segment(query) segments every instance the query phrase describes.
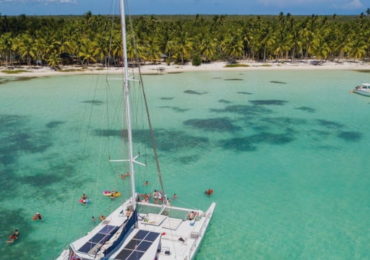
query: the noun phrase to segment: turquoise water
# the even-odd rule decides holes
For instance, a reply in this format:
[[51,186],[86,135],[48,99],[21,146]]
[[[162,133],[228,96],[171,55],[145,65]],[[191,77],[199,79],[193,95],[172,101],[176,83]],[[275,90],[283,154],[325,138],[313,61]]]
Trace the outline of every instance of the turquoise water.
[[[157,137],[167,194],[178,193],[174,205],[198,207],[205,210],[213,200],[218,202],[214,217],[196,259],[370,259],[370,162],[369,158],[370,130],[370,98],[348,93],[356,84],[370,80],[370,74],[348,71],[251,71],[247,72],[208,72],[144,76]],[[68,243],[83,235],[94,226],[90,216],[108,215],[129,193],[129,179],[123,180],[118,176],[126,171],[126,165],[108,163],[109,158],[121,160],[125,145],[120,138],[121,111],[119,82],[116,76],[85,75],[3,80],[0,85],[0,182],[1,186],[0,251],[1,259],[54,259]],[[149,166],[137,169],[137,187],[139,192],[148,192],[158,187],[147,137],[143,122],[145,115],[140,111],[133,116],[136,153],[140,153],[140,159]],[[21,230],[21,239],[9,247],[4,241],[15,227]],[[123,193],[122,198],[112,201],[102,196],[102,191],[115,189]],[[79,205],[78,201],[83,192],[91,198],[91,204],[85,206]],[[135,110],[142,111],[143,106],[139,95],[134,93]],[[44,222],[32,222],[32,215],[38,211],[44,215]],[[202,191],[211,187],[216,191],[211,198],[204,196]],[[146,179],[151,183],[147,188],[142,185]]]

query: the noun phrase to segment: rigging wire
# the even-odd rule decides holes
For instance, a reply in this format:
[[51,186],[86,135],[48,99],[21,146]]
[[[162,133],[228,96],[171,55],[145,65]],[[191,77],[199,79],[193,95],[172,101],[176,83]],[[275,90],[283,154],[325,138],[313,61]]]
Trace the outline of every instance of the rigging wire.
[[133,37],[132,36],[132,41],[133,43],[136,63],[138,66],[139,84],[141,87],[142,92],[144,101],[145,109],[147,117],[150,135],[150,139],[154,156],[156,167],[158,177],[162,192],[165,197],[166,201],[167,200],[165,191],[164,186],[161,169],[159,161],[158,151],[157,147],[157,143],[152,125],[151,117],[150,115],[148,103],[145,90],[143,81],[141,73],[140,63],[140,59],[138,54],[134,31],[132,20],[131,16],[127,16],[129,17],[130,30],[131,29]]

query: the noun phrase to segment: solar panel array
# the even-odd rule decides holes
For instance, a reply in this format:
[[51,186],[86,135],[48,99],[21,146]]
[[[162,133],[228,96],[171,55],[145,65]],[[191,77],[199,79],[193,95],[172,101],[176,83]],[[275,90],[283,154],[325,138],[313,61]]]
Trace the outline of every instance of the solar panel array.
[[136,234],[125,247],[115,258],[117,260],[139,260],[145,253],[152,244],[158,237],[160,234],[156,232],[152,232],[143,230],[139,230]]
[[[99,249],[101,245],[102,245],[113,236],[113,234],[118,230],[118,226],[106,225],[94,236],[78,250],[79,252],[88,253],[94,248],[95,248],[95,250]],[[95,253],[97,252],[92,252]]]

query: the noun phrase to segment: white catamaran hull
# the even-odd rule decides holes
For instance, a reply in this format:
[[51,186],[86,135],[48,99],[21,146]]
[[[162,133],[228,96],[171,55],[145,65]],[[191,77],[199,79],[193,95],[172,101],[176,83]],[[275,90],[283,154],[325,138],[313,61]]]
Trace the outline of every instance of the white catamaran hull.
[[[139,207],[146,208],[157,209],[158,214],[138,212],[138,219],[137,224],[127,235],[124,242],[115,248],[108,257],[98,253],[114,245],[114,241],[118,239],[119,235],[113,235],[111,239],[105,242],[105,244],[99,245],[99,250],[90,250],[90,252],[84,253],[79,251],[101,230],[108,226],[120,226],[126,218],[124,215],[125,208],[131,204],[131,200],[127,200],[123,205],[118,208],[113,212],[102,222],[84,237],[77,240],[71,244],[69,249],[63,251],[57,260],[88,259],[88,260],[97,259],[127,259],[120,256],[127,248],[127,246],[138,232],[148,232],[160,234],[157,240],[153,241],[153,245],[149,248],[147,253],[138,258],[142,260],[152,260],[153,254],[148,251],[154,251],[154,255],[156,255],[158,260],[189,260],[194,258],[204,236],[213,214],[216,204],[212,203],[208,210],[205,212],[185,208],[173,207],[149,203],[138,203]],[[186,219],[187,214],[193,211],[197,212],[198,216],[193,220]],[[183,213],[183,218],[175,217],[171,217],[171,212],[175,212],[179,213]]]

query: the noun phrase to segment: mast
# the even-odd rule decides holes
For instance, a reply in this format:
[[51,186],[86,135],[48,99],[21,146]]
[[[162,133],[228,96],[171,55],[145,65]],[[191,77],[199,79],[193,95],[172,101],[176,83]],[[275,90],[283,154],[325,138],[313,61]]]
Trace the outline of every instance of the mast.
[[126,122],[127,129],[128,143],[128,154],[129,170],[131,182],[131,189],[132,195],[131,197],[133,205],[136,207],[136,196],[135,183],[134,160],[133,153],[132,132],[131,119],[130,96],[129,86],[128,69],[127,51],[126,34],[125,9],[124,0],[120,0],[120,8],[122,41],[123,52],[124,70],[124,76],[123,87],[125,107],[125,113],[124,117]]

